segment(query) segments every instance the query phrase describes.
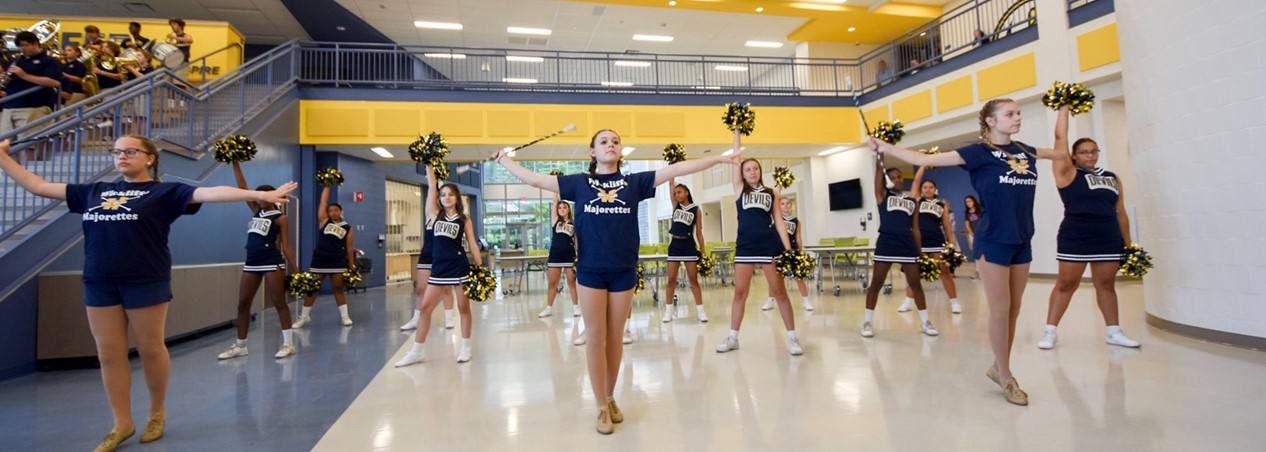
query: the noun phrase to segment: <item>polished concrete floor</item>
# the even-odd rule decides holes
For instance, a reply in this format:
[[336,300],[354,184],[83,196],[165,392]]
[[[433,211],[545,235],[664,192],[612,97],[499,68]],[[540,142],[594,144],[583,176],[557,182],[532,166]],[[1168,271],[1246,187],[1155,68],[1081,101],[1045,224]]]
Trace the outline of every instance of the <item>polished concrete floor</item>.
[[[173,368],[167,438],[144,446],[130,440],[122,450],[550,450],[760,451],[825,450],[1264,450],[1266,406],[1258,400],[1266,373],[1266,354],[1198,341],[1148,327],[1143,320],[1141,284],[1121,284],[1123,328],[1144,345],[1139,351],[1106,345],[1091,287],[1085,284],[1061,325],[1059,346],[1049,352],[1037,349],[1051,283],[1034,279],[1025,297],[1013,360],[1016,376],[1030,396],[1030,407],[1011,406],[983,375],[990,362],[980,281],[959,277],[963,315],[952,315],[939,284],[929,290],[932,320],[942,334],[934,338],[920,335],[916,313],[896,313],[901,294],[881,295],[874,339],[858,336],[864,301],[856,283],[845,284],[842,295],[812,294],[815,311],[796,310],[797,328],[807,351],[802,357],[790,357],[778,312],[758,310],[765,297],[750,297],[739,350],[721,355],[713,350],[728,331],[731,288],[708,284],[703,294],[711,323],[699,324],[691,311],[668,325],[649,295],[638,296],[632,322],[637,342],[628,345],[616,396],[627,418],[610,437],[593,431],[596,412],[585,369],[584,347],[570,345],[578,327],[566,306],[544,320],[536,316],[544,302],[539,281],[531,293],[476,305],[473,361],[455,364],[457,332],[443,330],[437,314],[426,363],[398,370],[390,365],[409,348],[410,336],[395,329],[410,315],[409,286],[382,288],[349,297],[355,327],[342,328],[330,299],[320,299],[311,325],[297,334],[298,356],[273,360],[279,339],[274,314],[266,313],[252,324],[250,356],[219,362],[214,356],[231,342],[231,329],[172,346]],[[40,373],[0,382],[0,450],[82,450],[92,447],[109,427],[108,410],[96,370]],[[135,359],[134,404],[140,422],[147,399]],[[764,281],[756,282],[753,294],[764,293]]]

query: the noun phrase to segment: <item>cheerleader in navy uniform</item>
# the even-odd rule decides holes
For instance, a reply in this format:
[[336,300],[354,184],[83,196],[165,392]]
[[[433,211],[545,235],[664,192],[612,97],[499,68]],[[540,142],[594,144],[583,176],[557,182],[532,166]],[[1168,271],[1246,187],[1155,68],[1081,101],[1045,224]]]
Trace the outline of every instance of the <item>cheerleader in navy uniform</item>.
[[552,307],[558,291],[556,289],[563,271],[567,271],[567,283],[573,306],[573,317],[581,316],[575,279],[576,275],[574,267],[576,255],[576,248],[573,217],[570,204],[559,199],[555,192],[551,214],[551,222],[553,233],[547,261],[548,274],[547,297],[547,305],[538,317],[542,318],[552,315]]
[[[332,285],[332,289],[342,320],[342,326],[351,326],[353,323],[348,314],[344,289],[343,273],[348,269],[354,267],[354,234],[352,226],[343,219],[341,205],[336,203],[328,203],[330,186],[326,185],[322,191],[318,208],[318,222],[321,226],[311,263],[310,272],[316,274],[319,281],[328,275]],[[294,323],[293,328],[301,328],[310,322],[311,307],[315,301],[315,294],[308,294],[304,300],[299,319]]]
[[51,183],[28,171],[11,157],[9,141],[0,142],[0,172],[34,195],[55,200],[64,200],[70,212],[81,215],[84,240],[83,298],[91,331],[96,345],[103,383],[113,416],[113,427],[95,450],[112,451],[137,432],[131,416],[131,367],[129,363],[129,331],[141,361],[150,398],[149,418],[140,437],[142,444],[160,439],[165,432],[165,397],[170,375],[170,357],[165,344],[165,321],[172,295],[171,278],[171,256],[168,241],[171,224],[181,216],[197,213],[202,203],[237,202],[283,203],[298,184],[290,182],[273,191],[250,191],[226,186],[200,187],[158,181],[159,150],[151,140],[143,136],[127,135],[116,140],[110,152],[114,167],[123,177],[123,181],[86,184]]
[[[777,302],[782,319],[787,332],[789,353],[794,356],[803,355],[803,349],[795,332],[794,315],[782,277],[774,267],[772,258],[791,248],[784,225],[776,209],[780,198],[778,189],[764,185],[762,167],[756,159],[745,159],[734,169],[732,179],[738,213],[734,282],[735,294],[732,303],[731,332],[716,349],[719,354],[739,349],[738,336],[744,314],[746,301],[755,267],[761,266],[773,296]],[[742,152],[740,134],[735,132],[733,149],[735,158],[739,158]]]
[[[433,226],[435,219],[424,213],[425,226],[422,239],[423,244],[419,253],[418,262],[415,268],[415,283],[414,309],[411,319],[399,328],[402,331],[416,329],[420,318],[422,299],[425,293],[433,264]],[[445,330],[454,328],[453,319],[453,298],[452,291],[444,291],[440,294],[445,310]],[[437,201],[427,199],[428,204]]]
[[672,322],[676,315],[674,295],[680,267],[685,264],[699,322],[706,323],[708,319],[702,305],[702,295],[698,275],[698,264],[705,242],[703,234],[703,217],[700,208],[694,202],[689,188],[683,184],[676,184],[674,180],[670,180],[669,185],[672,189],[674,205],[669,232],[671,239],[668,250],[668,278],[666,287],[665,310],[662,322],[667,323]]
[[[917,170],[915,180],[922,180],[916,192],[918,202],[919,222],[921,241],[921,252],[932,256],[940,260],[941,279],[950,302],[951,312],[955,314],[961,314],[961,306],[957,298],[956,283],[948,264],[944,259],[945,244],[955,245],[955,240],[950,220],[951,214],[949,204],[938,198],[938,190],[935,181],[924,179],[924,175],[929,166],[922,166]],[[898,312],[907,312],[914,306],[913,287],[907,287],[906,298],[902,305],[898,308]]]
[[614,401],[614,391],[621,366],[623,349],[622,330],[630,311],[637,278],[636,270],[639,244],[638,213],[640,201],[654,197],[656,186],[676,177],[697,172],[723,162],[733,163],[733,159],[723,156],[680,162],[655,171],[625,174],[618,171],[622,155],[622,144],[617,132],[605,129],[597,132],[591,139],[589,151],[591,157],[590,172],[556,177],[537,174],[517,164],[501,149],[492,158],[525,183],[533,187],[558,193],[576,206],[575,231],[578,247],[577,278],[587,345],[586,356],[589,378],[599,413],[596,430],[606,435],[613,432],[613,424],[623,422],[623,415]]
[[1125,245],[1131,243],[1128,218],[1124,206],[1123,188],[1116,174],[1097,167],[1100,150],[1096,142],[1088,138],[1081,138],[1074,142],[1071,161],[1057,161],[1053,167],[1057,187],[1065,208],[1065,216],[1060,226],[1057,239],[1058,278],[1050,296],[1046,328],[1037,346],[1042,349],[1052,349],[1058,341],[1056,328],[1066,310],[1089,263],[1098,305],[1107,325],[1106,340],[1107,344],[1133,348],[1139,347],[1140,343],[1126,336],[1119,325],[1118,303],[1114,285]]
[[[289,247],[288,232],[288,218],[276,203],[255,201],[246,203],[254,214],[249,222],[246,248],[247,256],[240,282],[237,310],[237,337],[235,343],[217,356],[220,360],[248,355],[247,339],[253,300],[261,284],[266,280],[267,294],[278,315],[283,341],[274,358],[283,358],[295,354],[292,330],[292,319],[285,293],[285,276],[288,265],[294,265],[295,260]],[[247,184],[238,162],[233,161],[232,165],[239,190],[247,190]],[[256,191],[274,191],[273,186],[260,185]]]
[[434,243],[431,273],[427,281],[421,307],[421,315],[412,349],[394,365],[398,368],[425,361],[424,347],[429,331],[432,312],[439,303],[441,294],[446,294],[455,289],[461,324],[461,339],[457,362],[462,363],[470,361],[472,353],[469,339],[472,331],[472,320],[469,300],[459,286],[468,280],[471,262],[463,248],[462,240],[466,241],[475,262],[483,262],[471,221],[465,213],[460,191],[455,184],[447,183],[437,189],[438,184],[433,166],[427,165],[428,199],[436,201],[427,203],[427,216],[436,218],[432,226]]
[[[787,233],[787,236],[792,249],[803,252],[803,237],[802,224],[798,218],[794,215],[792,201],[788,198],[781,198],[779,202],[780,215]],[[813,311],[813,307],[809,299],[809,294],[807,285],[804,279],[795,278],[802,300],[802,306],[807,311]],[[760,309],[764,311],[771,310],[777,304],[771,289],[771,293],[767,301]]]
[[[883,281],[894,263],[900,265],[920,317],[922,332],[930,337],[940,334],[929,321],[924,294],[921,285],[917,260],[920,254],[920,230],[918,226],[917,201],[901,190],[904,184],[903,176],[898,169],[888,169],[886,174],[876,159],[874,181],[874,194],[879,212],[879,234],[873,256],[873,265],[871,283],[867,288],[864,321],[861,327],[861,335],[867,338],[874,337],[873,324],[874,312]],[[914,186],[919,186],[921,173],[916,177]],[[888,189],[885,180],[890,181],[894,188]]]
[[[1028,396],[1020,387],[1011,372],[1010,353],[1014,340],[1016,323],[1032,259],[1033,209],[1037,180],[1036,159],[1069,160],[1069,153],[1049,148],[1034,148],[1011,140],[1011,135],[1019,132],[1021,122],[1019,105],[1009,99],[994,99],[985,103],[978,117],[981,130],[981,142],[967,145],[955,151],[927,154],[903,148],[872,138],[869,143],[874,148],[917,166],[965,166],[981,202],[990,206],[982,216],[972,252],[977,261],[989,306],[989,337],[995,360],[985,375],[1001,387],[1008,402],[1027,406]],[[1063,106],[1058,113],[1055,128],[1055,149],[1067,149],[1068,108]]]

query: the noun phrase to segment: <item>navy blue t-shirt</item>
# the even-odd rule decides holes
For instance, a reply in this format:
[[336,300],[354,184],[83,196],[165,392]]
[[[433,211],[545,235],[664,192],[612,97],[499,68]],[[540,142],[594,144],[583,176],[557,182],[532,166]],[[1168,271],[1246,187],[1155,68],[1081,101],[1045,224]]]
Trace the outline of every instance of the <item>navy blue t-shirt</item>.
[[975,240],[1003,244],[1027,244],[1034,235],[1033,211],[1037,179],[1036,158],[1024,151],[1036,152],[1028,146],[1021,147],[1015,142],[1004,145],[996,145],[1001,151],[992,148],[983,143],[974,143],[956,150],[966,163],[972,184],[980,198],[981,205],[989,206],[975,230]]
[[577,266],[581,269],[590,271],[629,270],[636,268],[640,241],[638,222],[639,201],[654,197],[654,170],[626,175],[620,173],[592,176],[585,174],[557,176],[560,198],[575,203],[575,229],[579,249]]
[[1076,171],[1076,177],[1069,186],[1059,189],[1059,193],[1065,208],[1065,216],[1071,218],[1116,219],[1117,215],[1116,205],[1119,197],[1118,180],[1115,174],[1100,168],[1091,171],[1078,167]]
[[66,202],[70,212],[81,214],[85,240],[85,261],[83,278],[84,282],[119,283],[143,283],[167,281],[171,279],[171,256],[168,244],[170,226],[180,215],[197,213],[202,204],[191,204],[195,187],[183,184],[152,181],[141,183],[122,182],[66,185]]
[[697,205],[692,203],[688,205],[678,204],[675,208],[672,214],[672,222],[668,233],[673,236],[680,237],[692,238],[696,228],[696,221],[699,209]]

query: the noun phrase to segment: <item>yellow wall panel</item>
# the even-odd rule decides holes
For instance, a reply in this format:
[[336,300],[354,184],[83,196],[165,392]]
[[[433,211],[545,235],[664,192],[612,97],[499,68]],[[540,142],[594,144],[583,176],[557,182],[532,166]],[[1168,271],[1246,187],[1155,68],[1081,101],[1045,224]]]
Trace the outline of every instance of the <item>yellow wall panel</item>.
[[892,117],[897,120],[907,123],[930,117],[932,114],[932,99],[931,90],[924,90],[916,93],[893,102],[892,107]]
[[891,120],[890,114],[889,105],[885,104],[871,109],[864,110],[864,114],[867,120],[872,126],[880,121],[887,121]]
[[460,137],[482,137],[484,133],[484,112],[480,110],[465,110],[429,109],[425,111],[424,131],[428,133],[432,131],[438,132],[447,138]]
[[530,125],[530,115],[528,111],[519,110],[505,111],[499,111],[493,110],[488,112],[487,136],[492,137],[512,137],[521,138],[529,135],[531,130]]
[[306,128],[305,133],[310,136],[333,137],[367,137],[369,130],[368,121],[371,110],[362,108],[331,107],[308,110],[304,124]]
[[578,123],[578,132],[584,129],[585,144],[599,129],[609,129],[619,131],[633,131],[633,114],[627,111],[595,111],[590,114],[591,120],[591,126],[587,129]]
[[573,131],[558,135],[559,137],[576,136],[584,136],[588,130],[587,123],[588,112],[575,110],[561,111],[553,111],[545,110],[534,112],[534,135],[540,137],[559,131],[569,124],[575,124],[577,128]]
[[653,111],[649,112],[634,112],[634,126],[633,135],[639,138],[676,138],[685,137],[687,128],[685,120],[686,112],[660,111]]
[[1003,95],[1037,85],[1035,54],[1031,52],[1008,61],[980,70],[977,74],[977,90],[981,100],[985,100],[1003,96]]
[[374,123],[374,135],[378,137],[415,137],[423,133],[420,128],[421,124],[421,113],[416,109],[377,109],[373,111]]
[[1115,22],[1099,28],[1082,34],[1077,37],[1077,46],[1080,71],[1085,71],[1115,62],[1120,61],[1120,53],[1117,26]]
[[967,75],[959,78],[936,86],[937,113],[943,113],[955,109],[970,105],[974,102],[972,90],[971,75]]

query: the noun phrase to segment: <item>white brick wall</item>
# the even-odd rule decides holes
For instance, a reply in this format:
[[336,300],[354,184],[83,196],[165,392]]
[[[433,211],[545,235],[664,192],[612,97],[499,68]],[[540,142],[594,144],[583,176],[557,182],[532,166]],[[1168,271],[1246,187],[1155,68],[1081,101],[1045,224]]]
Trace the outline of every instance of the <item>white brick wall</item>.
[[1266,46],[1266,2],[1255,0],[1216,0],[1196,2],[1176,0],[1117,0],[1117,7],[1134,189],[1130,196],[1138,207],[1139,242],[1157,257],[1157,268],[1145,279],[1145,305],[1148,313],[1164,319],[1193,326],[1266,338],[1266,286],[1259,282],[1266,274],[1266,235],[1259,230],[1266,224],[1266,181],[1259,164],[1266,151]]

